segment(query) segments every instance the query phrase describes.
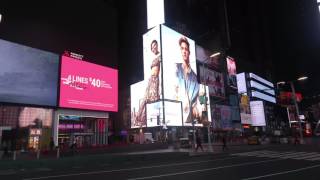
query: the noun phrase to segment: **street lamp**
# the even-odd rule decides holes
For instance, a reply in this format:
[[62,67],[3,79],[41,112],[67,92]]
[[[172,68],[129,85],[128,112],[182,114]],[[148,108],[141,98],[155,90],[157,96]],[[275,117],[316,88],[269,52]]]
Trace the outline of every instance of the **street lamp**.
[[285,81],[277,82],[277,88],[278,86],[279,85],[288,83],[289,84],[290,84],[291,89],[293,97],[295,107],[296,111],[299,124],[300,143],[302,144],[304,143],[302,129],[302,122],[299,116],[300,116],[299,106],[298,105],[296,95],[294,84],[295,81],[302,81],[307,79],[309,78],[305,76],[301,76],[303,77],[300,77],[296,80],[284,82]]

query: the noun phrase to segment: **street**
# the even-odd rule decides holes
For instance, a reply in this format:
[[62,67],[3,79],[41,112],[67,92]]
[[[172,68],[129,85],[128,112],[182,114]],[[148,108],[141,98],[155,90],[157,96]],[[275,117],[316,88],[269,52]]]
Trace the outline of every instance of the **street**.
[[[320,161],[320,154],[317,146],[302,145],[298,146],[290,145],[280,145],[278,146],[271,146],[250,150],[234,152],[230,148],[229,152],[216,154],[207,154],[182,158],[154,159],[149,157],[141,160],[125,161],[113,164],[107,163],[97,164],[89,161],[84,165],[74,166],[74,164],[68,168],[49,168],[45,165],[32,169],[27,169],[0,171],[0,179],[22,179],[26,180],[47,179],[69,179],[73,178],[80,179],[128,179],[132,180],[147,179],[241,179],[245,180],[258,179],[319,179]],[[246,146],[250,149],[252,147]]]

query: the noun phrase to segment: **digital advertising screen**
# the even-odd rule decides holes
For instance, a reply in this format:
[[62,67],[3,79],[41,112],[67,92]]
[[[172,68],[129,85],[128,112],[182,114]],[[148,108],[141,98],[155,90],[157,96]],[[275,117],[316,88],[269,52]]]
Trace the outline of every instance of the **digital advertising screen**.
[[131,106],[131,128],[135,128],[146,127],[147,123],[147,116],[146,109],[147,103],[144,96],[145,95],[145,91],[141,91],[145,89],[146,89],[147,81],[141,81],[139,82],[134,84],[130,86]]
[[227,83],[230,87],[237,88],[237,83],[236,74],[237,76],[236,69],[236,65],[235,60],[231,57],[228,56],[226,59],[227,63],[228,77],[228,81]]
[[163,114],[162,101],[157,101],[159,102],[155,102],[148,104],[146,104],[147,122],[147,127],[151,127],[162,126],[164,124],[163,121]]
[[[195,42],[181,34],[167,27],[162,25],[161,27],[162,47],[163,69],[163,87],[164,99],[175,101],[182,101],[183,117],[183,121],[187,123],[191,123],[192,122],[191,118],[196,117],[196,113],[192,116],[193,108],[195,113],[199,110],[196,109],[200,86],[197,80],[196,58],[195,53]],[[180,111],[180,108],[175,111]]]
[[[210,104],[209,87],[202,84],[199,84],[199,93],[196,104],[194,108],[194,109],[196,112],[197,113],[193,116],[195,117],[194,123],[195,121],[195,126],[206,126],[210,124],[212,120],[211,117],[212,117],[211,112]],[[192,123],[191,123],[187,121],[183,121],[183,125],[186,126],[192,126]]]
[[57,96],[59,69],[59,56],[56,54],[14,43],[0,39],[0,102],[36,105],[51,106],[57,106]]
[[199,66],[200,79],[201,83],[207,85],[209,88],[209,92],[210,96],[221,97],[225,97],[224,81],[223,74],[207,68],[208,67]]
[[[182,106],[181,102],[176,102],[166,101],[164,102],[165,106],[165,122],[166,126],[181,126],[183,125],[182,120],[183,122],[182,115],[181,106]],[[178,108],[181,111],[177,111]]]
[[232,127],[232,115],[231,108],[230,106],[220,105],[214,105],[216,106],[212,106],[212,116],[213,121],[212,123],[214,128],[217,129],[231,129]]
[[252,126],[266,126],[266,120],[265,116],[264,105],[263,101],[250,101],[250,105],[252,121]]
[[103,111],[107,111],[118,112],[118,70],[107,67],[102,66],[84,61],[65,56],[62,56],[61,61],[61,69],[60,92],[60,107],[68,108],[83,109]]
[[165,22],[164,5],[164,0],[147,0],[147,28],[149,29],[160,24],[166,23]]
[[252,124],[251,114],[249,98],[247,95],[243,94],[241,94],[240,97],[240,111],[241,123],[244,124]]
[[144,75],[144,80],[148,82],[146,88],[142,91],[145,91],[145,96],[147,97],[148,101],[149,102],[153,102],[157,101],[161,98],[162,90],[161,81],[162,77],[161,72],[161,51],[160,30],[160,26],[156,26],[145,34],[143,36],[143,43]]
[[245,73],[243,72],[244,73],[240,73],[236,75],[236,76],[238,91],[239,94],[246,93],[247,93],[246,77]]

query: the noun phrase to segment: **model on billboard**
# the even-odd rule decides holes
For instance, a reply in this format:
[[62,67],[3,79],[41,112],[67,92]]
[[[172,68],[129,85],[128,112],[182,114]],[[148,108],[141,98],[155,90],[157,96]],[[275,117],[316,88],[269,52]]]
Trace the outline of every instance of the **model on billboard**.
[[181,37],[179,40],[179,44],[181,52],[182,58],[182,62],[180,63],[176,63],[176,69],[175,74],[176,72],[177,81],[175,87],[175,99],[179,101],[182,101],[183,109],[183,114],[184,122],[189,123],[193,122],[191,118],[192,116],[194,120],[195,119],[199,117],[199,113],[197,107],[197,99],[199,92],[199,85],[197,81],[197,77],[195,72],[192,69],[190,65],[190,58],[189,60],[190,52],[190,45],[186,37]]
[[150,47],[152,52],[154,55],[151,65],[151,75],[148,81],[144,97],[140,105],[138,113],[136,119],[136,125],[145,125],[146,123],[146,104],[152,102],[156,101],[160,99],[159,87],[159,83],[160,63],[160,54],[158,46],[158,42],[155,40],[153,40]]

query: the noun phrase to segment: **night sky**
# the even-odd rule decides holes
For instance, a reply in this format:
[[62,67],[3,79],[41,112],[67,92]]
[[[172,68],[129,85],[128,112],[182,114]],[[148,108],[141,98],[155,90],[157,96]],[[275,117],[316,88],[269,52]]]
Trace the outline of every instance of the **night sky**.
[[[303,92],[305,96],[320,94],[320,85],[319,81],[320,73],[320,15],[317,5],[317,0],[263,0],[259,1],[247,0],[226,0],[231,36],[231,46],[227,43],[223,5],[224,0],[164,0],[167,4],[166,14],[168,26],[178,30],[180,25],[175,22],[180,22],[186,25],[186,33],[200,45],[209,49],[224,50],[238,61],[250,62],[257,57],[250,54],[250,49],[256,45],[262,47],[266,40],[260,40],[259,36],[261,29],[254,26],[263,26],[264,38],[268,40],[268,52],[261,51],[262,60],[266,59],[273,64],[273,81],[292,80],[302,75],[307,75],[310,79],[302,84],[296,83],[297,89]],[[72,50],[84,55],[92,62],[111,67],[119,68],[120,78],[120,89],[130,88],[127,86],[143,79],[142,48],[142,36],[146,31],[146,0],[94,0],[89,2],[73,1],[62,1],[48,2],[30,1],[22,2],[14,1],[1,1],[0,13],[4,13],[4,21],[0,25],[0,38],[61,54],[65,50]],[[244,43],[246,37],[251,34],[257,34],[252,44]],[[255,6],[264,6],[265,14],[254,11]],[[262,24],[256,18],[257,14],[268,23]],[[254,19],[256,23],[249,24],[245,19]],[[245,70],[250,68],[239,65],[238,70]],[[7,20],[16,21],[12,24]],[[45,38],[37,39],[38,35]],[[45,43],[50,40],[50,44]],[[257,71],[261,71],[261,67]]]
[[300,83],[296,83],[297,88],[302,91],[303,91],[306,96],[312,96],[310,95],[320,94],[320,73],[319,69],[320,63],[320,14],[315,0],[310,0],[306,1],[300,0],[293,0],[289,1],[278,1],[274,2],[273,19],[273,23],[270,29],[272,33],[273,47],[275,55],[273,63],[276,67],[276,76],[278,81],[286,80],[292,80],[303,75],[310,77],[306,82]]

